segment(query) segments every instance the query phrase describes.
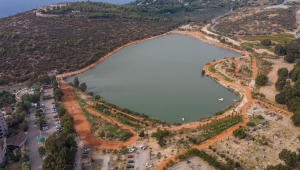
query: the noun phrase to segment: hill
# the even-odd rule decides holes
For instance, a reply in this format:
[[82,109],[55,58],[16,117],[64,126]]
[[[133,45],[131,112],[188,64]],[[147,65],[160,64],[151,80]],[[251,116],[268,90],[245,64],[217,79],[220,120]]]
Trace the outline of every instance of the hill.
[[72,71],[80,69],[94,62],[106,54],[123,45],[130,42],[165,33],[187,22],[194,22],[200,25],[205,23],[214,17],[228,10],[228,2],[221,3],[215,0],[202,4],[197,1],[185,2],[186,3],[170,0],[166,1],[158,0],[151,3],[142,3],[134,2],[130,4],[120,5],[114,5],[105,3],[85,2],[70,3],[54,6],[50,6],[41,8],[6,18],[0,19],[0,85],[6,85],[10,83],[18,83],[36,79],[39,75],[44,74],[48,71],[55,69],[60,73]]

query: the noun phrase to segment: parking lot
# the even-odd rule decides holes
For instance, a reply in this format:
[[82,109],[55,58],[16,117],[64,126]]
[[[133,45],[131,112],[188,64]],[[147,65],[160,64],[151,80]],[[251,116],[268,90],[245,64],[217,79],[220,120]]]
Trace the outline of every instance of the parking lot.
[[46,122],[48,126],[48,130],[40,131],[39,126],[35,126],[34,124],[37,119],[35,116],[36,109],[32,108],[31,110],[30,108],[30,113],[28,116],[28,120],[29,124],[28,129],[27,140],[25,144],[29,149],[30,151],[30,155],[29,153],[30,159],[31,169],[34,170],[41,170],[42,168],[43,157],[40,157],[38,151],[38,147],[39,147],[37,139],[38,136],[45,136],[46,138],[54,133],[56,130],[55,126],[58,125],[53,117],[53,114],[51,109],[51,105],[54,105],[54,99],[50,99],[48,100],[44,100],[43,102],[45,105],[44,109],[45,113],[44,112]]

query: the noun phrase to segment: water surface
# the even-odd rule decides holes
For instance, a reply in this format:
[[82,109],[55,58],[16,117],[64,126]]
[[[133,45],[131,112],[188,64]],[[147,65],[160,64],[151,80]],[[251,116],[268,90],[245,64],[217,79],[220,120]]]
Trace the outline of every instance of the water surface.
[[[132,45],[119,51],[101,63],[89,70],[78,75],[80,82],[86,82],[88,87],[87,91],[97,93],[107,101],[132,110],[169,122],[181,122],[181,118],[185,118],[186,121],[192,121],[202,117],[211,115],[234,102],[233,99],[238,99],[238,96],[228,90],[210,78],[202,75],[201,71],[205,64],[215,59],[220,59],[224,57],[235,57],[240,56],[240,54],[217,47],[186,36],[175,34],[171,34],[163,37]],[[74,77],[69,77],[67,81],[73,81]],[[223,102],[219,101],[218,98],[224,98]]]
[[[79,0],[0,0],[0,18],[6,17],[30,10],[37,8],[41,6],[49,5],[64,2],[76,2]],[[116,4],[123,4],[128,3],[134,1],[132,0],[92,0],[90,1],[99,2],[104,2]]]

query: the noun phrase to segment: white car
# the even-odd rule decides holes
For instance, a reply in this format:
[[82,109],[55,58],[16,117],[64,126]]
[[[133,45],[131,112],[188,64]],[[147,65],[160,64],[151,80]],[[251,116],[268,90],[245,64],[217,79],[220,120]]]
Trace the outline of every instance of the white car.
[[153,167],[152,166],[152,164],[146,163],[145,166],[149,168]]

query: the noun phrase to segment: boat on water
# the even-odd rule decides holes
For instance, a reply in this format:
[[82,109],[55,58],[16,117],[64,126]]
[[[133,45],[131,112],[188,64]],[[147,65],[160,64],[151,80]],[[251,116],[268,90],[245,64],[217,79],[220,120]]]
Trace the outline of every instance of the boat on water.
[[235,103],[236,101],[237,103],[237,100],[233,99]]
[[223,101],[223,98],[218,99],[221,101]]
[[182,121],[184,121],[184,118],[182,118]]

